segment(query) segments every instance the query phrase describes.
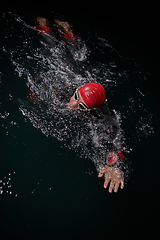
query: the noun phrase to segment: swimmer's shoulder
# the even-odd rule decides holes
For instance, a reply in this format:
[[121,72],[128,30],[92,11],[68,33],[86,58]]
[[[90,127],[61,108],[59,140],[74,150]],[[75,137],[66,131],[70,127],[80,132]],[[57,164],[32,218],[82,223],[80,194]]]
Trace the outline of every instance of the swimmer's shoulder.
[[100,108],[94,109],[90,111],[91,115],[92,115],[99,118],[108,117],[114,117],[115,115],[113,111],[113,110],[110,109],[107,103],[104,103]]

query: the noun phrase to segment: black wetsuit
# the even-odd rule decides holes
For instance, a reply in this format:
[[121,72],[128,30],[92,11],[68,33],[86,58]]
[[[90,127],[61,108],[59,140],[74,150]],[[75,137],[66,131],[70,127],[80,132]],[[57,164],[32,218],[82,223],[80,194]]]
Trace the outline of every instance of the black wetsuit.
[[[106,102],[102,106],[102,107],[88,111],[76,110],[77,111],[69,110],[69,117],[72,122],[72,126],[77,124],[80,128],[77,128],[77,132],[81,131],[86,139],[89,141],[86,141],[86,145],[90,146],[90,148],[94,149],[94,155],[95,161],[97,165],[102,164],[113,165],[118,164],[119,160],[122,162],[122,160],[124,157],[123,153],[125,148],[123,139],[123,135],[119,120],[117,116],[115,111],[110,110]],[[76,88],[74,85],[69,87],[59,88],[55,90],[56,99],[57,97],[64,108],[65,104],[69,103],[71,97],[74,93]]]

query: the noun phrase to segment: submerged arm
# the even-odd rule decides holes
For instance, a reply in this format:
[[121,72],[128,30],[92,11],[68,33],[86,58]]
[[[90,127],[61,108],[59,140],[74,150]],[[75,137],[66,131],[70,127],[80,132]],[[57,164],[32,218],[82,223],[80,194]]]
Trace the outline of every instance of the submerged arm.
[[[103,151],[107,153],[104,155],[99,159],[97,168],[98,172],[98,176],[99,178],[104,177],[104,188],[110,187],[108,188],[109,192],[111,193],[112,191],[117,192],[119,187],[122,189],[124,188],[124,172],[120,169],[123,165],[123,161],[122,161],[125,157],[122,151],[118,149],[122,148],[122,146],[121,141],[122,143],[122,138],[120,124],[114,113],[112,113],[106,107],[104,114],[106,116],[106,120],[107,124],[105,125],[109,125],[108,131],[104,131],[104,132],[108,132],[108,138],[105,139],[102,145]],[[108,140],[107,142],[106,144],[106,139]],[[106,149],[106,145],[108,145],[107,147]]]

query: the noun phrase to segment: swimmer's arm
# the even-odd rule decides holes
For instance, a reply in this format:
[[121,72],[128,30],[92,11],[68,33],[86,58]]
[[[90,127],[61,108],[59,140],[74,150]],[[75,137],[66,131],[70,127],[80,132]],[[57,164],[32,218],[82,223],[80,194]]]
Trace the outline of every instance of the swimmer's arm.
[[122,189],[124,188],[124,173],[122,171],[115,167],[110,167],[106,165],[105,166],[101,165],[99,167],[99,172],[98,177],[101,178],[99,177],[104,177],[105,181],[104,179],[104,188],[108,188],[106,187],[109,186],[109,191],[111,194],[112,190],[116,193],[117,192],[119,187]]

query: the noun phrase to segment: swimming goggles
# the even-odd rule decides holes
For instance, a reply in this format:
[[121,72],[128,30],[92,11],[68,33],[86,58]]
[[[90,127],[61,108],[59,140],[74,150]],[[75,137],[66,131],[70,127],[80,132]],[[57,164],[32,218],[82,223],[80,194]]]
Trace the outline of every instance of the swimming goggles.
[[86,111],[90,110],[85,104],[79,101],[80,99],[79,93],[79,89],[76,89],[75,93],[74,94],[74,99],[76,100],[78,104],[80,109],[82,110],[86,110]]

